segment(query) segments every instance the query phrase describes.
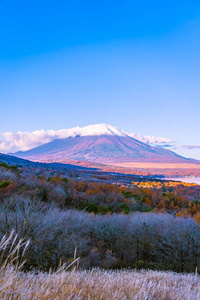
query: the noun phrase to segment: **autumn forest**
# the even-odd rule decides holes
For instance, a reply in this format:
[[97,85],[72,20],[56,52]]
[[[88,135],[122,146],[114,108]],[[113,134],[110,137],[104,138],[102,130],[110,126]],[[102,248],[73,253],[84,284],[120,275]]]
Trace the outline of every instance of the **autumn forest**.
[[86,269],[93,267],[99,267],[108,269],[129,268],[161,270],[171,270],[179,272],[193,272],[200,269],[200,185],[190,184],[172,181],[156,180],[145,178],[131,179],[129,184],[123,184],[117,181],[110,183],[108,176],[90,174],[90,181],[70,171],[66,172],[32,166],[16,166],[2,162],[0,166],[0,204],[1,208],[0,215],[1,226],[0,233],[1,237],[14,229],[20,237],[25,237],[31,241],[26,253],[26,261],[23,267],[26,270],[36,269],[43,270],[56,269],[60,263],[69,263],[73,261],[75,248],[79,259],[79,267]]

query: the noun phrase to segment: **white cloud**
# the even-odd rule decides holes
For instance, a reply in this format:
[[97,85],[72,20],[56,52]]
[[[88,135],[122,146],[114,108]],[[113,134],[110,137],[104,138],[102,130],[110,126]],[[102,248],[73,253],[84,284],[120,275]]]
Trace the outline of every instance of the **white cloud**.
[[133,138],[138,140],[144,143],[145,143],[153,145],[162,145],[164,146],[166,144],[171,144],[175,142],[171,140],[163,137],[146,136],[141,136],[143,135],[133,133],[129,133],[129,136],[133,137]]
[[49,142],[55,139],[59,139],[71,137],[80,136],[94,135],[109,134],[109,135],[113,134],[121,136],[130,136],[138,140],[148,144],[155,145],[160,146],[158,145],[166,146],[173,143],[173,141],[166,138],[161,137],[147,136],[142,136],[138,134],[128,133],[113,126],[105,124],[98,124],[94,125],[90,125],[85,127],[75,127],[70,129],[54,130],[37,130],[33,132],[20,132],[15,133],[11,132],[6,132],[1,134],[0,145],[0,153],[13,153],[17,151],[25,151],[32,148],[36,147]]
[[64,138],[69,136],[68,130],[60,130],[56,131],[52,130],[44,131],[46,130],[36,130],[38,131],[30,132],[19,132],[15,133],[9,132],[4,133],[0,136],[4,139],[0,140],[0,152],[7,153],[9,152],[24,151],[52,141],[54,139],[60,138]]

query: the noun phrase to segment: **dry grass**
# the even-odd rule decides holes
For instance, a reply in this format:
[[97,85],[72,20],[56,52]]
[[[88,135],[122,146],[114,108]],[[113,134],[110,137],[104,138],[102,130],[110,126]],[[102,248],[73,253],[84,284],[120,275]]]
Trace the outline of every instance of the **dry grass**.
[[51,274],[43,273],[35,274],[30,272],[26,273],[18,271],[11,267],[9,267],[1,271],[0,280],[0,299],[27,299],[40,299],[44,300],[55,299],[110,299],[135,299],[142,300],[165,299],[195,300],[200,299],[200,276],[178,274],[167,272],[143,271],[106,271],[95,269],[91,271],[77,271],[67,272],[63,271]]
[[[157,299],[170,300],[196,300],[200,299],[200,277],[196,275],[187,274],[179,274],[170,272],[140,271],[121,270],[115,271],[108,271],[99,269],[95,269],[88,271],[82,271],[76,270],[76,267],[72,266],[73,271],[66,271],[72,265],[78,262],[79,258],[76,259],[76,249],[73,262],[68,266],[62,266],[57,272],[51,273],[39,273],[29,272],[25,273],[21,271],[22,264],[18,264],[30,242],[23,239],[18,240],[18,236],[12,231],[7,239],[5,235],[0,242],[1,262],[0,273],[0,299],[5,300],[15,299],[22,300],[36,299],[34,300],[67,299],[79,300],[84,299],[113,299],[118,300],[127,299],[150,300]],[[20,250],[22,252],[19,257]]]

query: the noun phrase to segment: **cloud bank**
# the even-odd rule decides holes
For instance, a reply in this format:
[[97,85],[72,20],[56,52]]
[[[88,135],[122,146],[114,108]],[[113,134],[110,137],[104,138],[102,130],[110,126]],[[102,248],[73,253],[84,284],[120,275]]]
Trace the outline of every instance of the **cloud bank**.
[[181,147],[189,150],[196,149],[200,149],[200,145],[181,145]]
[[61,139],[70,137],[81,136],[93,135],[108,134],[116,134],[121,136],[126,135],[130,136],[142,142],[156,146],[164,146],[168,147],[174,142],[166,138],[161,137],[147,136],[142,136],[139,134],[132,133],[128,133],[115,127],[109,125],[103,124],[98,124],[96,125],[92,125],[84,127],[77,127],[69,129],[55,130],[38,130],[31,132],[22,132],[20,131],[16,133],[10,132],[6,132],[0,135],[0,153],[13,153],[19,151],[25,151],[49,142],[55,139]]
[[171,144],[175,142],[171,140],[163,137],[146,136],[141,136],[143,135],[133,133],[129,133],[129,136],[142,142],[145,143],[152,145],[165,146],[163,145],[170,146],[166,144]]

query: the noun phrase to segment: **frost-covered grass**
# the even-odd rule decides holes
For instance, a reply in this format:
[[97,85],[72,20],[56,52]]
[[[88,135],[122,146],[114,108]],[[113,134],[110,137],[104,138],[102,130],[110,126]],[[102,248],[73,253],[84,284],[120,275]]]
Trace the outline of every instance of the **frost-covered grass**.
[[63,271],[55,273],[43,273],[35,274],[30,272],[24,273],[16,270],[9,266],[8,268],[1,271],[0,278],[0,299],[27,299],[40,299],[44,300],[55,299],[110,299],[135,299],[142,300],[146,299],[150,300],[153,299],[174,300],[178,299],[183,300],[195,300],[200,299],[200,280],[199,276],[191,275],[178,274],[170,272],[140,271],[130,271],[126,270],[116,271],[107,271],[98,269],[94,269],[89,271],[75,271],[67,272]]
[[[76,258],[76,248],[71,265],[64,264],[55,272],[22,272],[24,254],[29,246],[29,240],[25,241],[23,238],[19,239],[17,234],[12,231],[8,237],[3,236],[0,242],[0,299],[4,300],[12,300],[16,299],[20,300],[39,299],[43,300],[58,299],[78,299],[109,299],[128,299],[149,300],[157,299],[174,300],[178,299],[183,300],[194,300],[200,299],[200,278],[198,275],[186,274],[179,274],[171,272],[163,272],[143,270],[139,271],[133,270],[104,270],[97,268],[86,270],[77,270],[78,266],[79,258]],[[73,270],[69,271],[70,266]]]

